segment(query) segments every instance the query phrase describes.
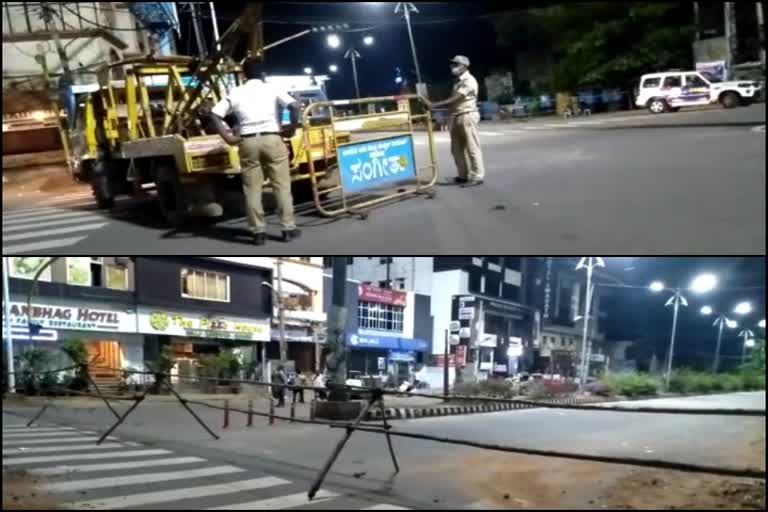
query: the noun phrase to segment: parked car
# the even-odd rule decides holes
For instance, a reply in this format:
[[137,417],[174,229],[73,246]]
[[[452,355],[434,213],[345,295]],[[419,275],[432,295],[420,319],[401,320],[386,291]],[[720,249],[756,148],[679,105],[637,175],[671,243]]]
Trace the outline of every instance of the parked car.
[[745,80],[718,82],[712,81],[699,72],[693,71],[671,71],[667,72],[647,74],[641,77],[639,91],[636,101],[638,107],[644,107],[654,114],[660,114],[666,112],[677,112],[681,107],[698,106],[719,103],[726,108],[733,108],[740,105],[748,105],[759,97],[762,86],[760,82]]

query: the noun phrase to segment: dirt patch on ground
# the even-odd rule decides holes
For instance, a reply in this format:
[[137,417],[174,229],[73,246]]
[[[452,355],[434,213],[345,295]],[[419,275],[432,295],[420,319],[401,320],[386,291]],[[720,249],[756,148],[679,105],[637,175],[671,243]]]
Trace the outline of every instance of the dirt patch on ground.
[[2,506],[3,510],[54,510],[63,508],[46,492],[41,491],[39,487],[42,481],[39,477],[30,475],[24,470],[4,470],[3,471],[2,495]]

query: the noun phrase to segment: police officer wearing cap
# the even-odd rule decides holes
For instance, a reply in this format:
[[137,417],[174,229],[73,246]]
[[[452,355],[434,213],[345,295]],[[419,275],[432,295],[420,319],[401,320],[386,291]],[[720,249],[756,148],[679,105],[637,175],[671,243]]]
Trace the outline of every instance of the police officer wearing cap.
[[480,118],[477,102],[478,96],[478,82],[469,72],[470,61],[466,56],[458,55],[451,60],[451,72],[457,79],[451,96],[445,100],[432,103],[425,99],[426,104],[429,109],[448,107],[450,112],[450,125],[451,149],[456,166],[458,176],[453,180],[466,186],[475,186],[483,183],[485,173],[478,133],[478,125]]
[[[289,155],[283,136],[292,137],[299,122],[299,103],[284,90],[265,81],[262,62],[249,57],[243,64],[243,71],[247,81],[243,84],[230,90],[229,94],[211,109],[209,117],[215,129],[229,145],[239,145],[242,182],[246,200],[248,225],[253,234],[253,244],[262,246],[266,241],[266,225],[262,202],[262,192],[264,177],[268,177],[277,200],[283,238],[286,242],[299,237],[301,232],[296,228],[291,190]],[[291,125],[280,130],[281,106],[289,108],[291,115]],[[239,135],[232,133],[223,119],[233,113],[239,124]]]

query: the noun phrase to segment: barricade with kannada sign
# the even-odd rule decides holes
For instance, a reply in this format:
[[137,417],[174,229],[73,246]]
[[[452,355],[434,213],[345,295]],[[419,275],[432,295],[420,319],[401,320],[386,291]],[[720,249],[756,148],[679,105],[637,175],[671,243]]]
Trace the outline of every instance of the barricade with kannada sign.
[[[337,141],[337,133],[343,133],[348,142],[336,144],[335,148],[321,148],[322,158],[310,159],[308,169],[315,206],[321,215],[329,217],[351,214],[366,218],[371,209],[411,195],[424,195],[432,199],[436,194],[434,186],[438,178],[438,171],[431,116],[418,95],[403,95],[338,101],[316,102],[305,107],[302,119],[304,127],[317,129],[319,122],[324,123],[323,130],[332,130],[330,140]],[[309,130],[305,128],[304,148],[310,148]],[[418,146],[424,146],[424,155],[417,151]],[[415,125],[425,131],[414,132]],[[424,113],[414,113],[414,107]]]

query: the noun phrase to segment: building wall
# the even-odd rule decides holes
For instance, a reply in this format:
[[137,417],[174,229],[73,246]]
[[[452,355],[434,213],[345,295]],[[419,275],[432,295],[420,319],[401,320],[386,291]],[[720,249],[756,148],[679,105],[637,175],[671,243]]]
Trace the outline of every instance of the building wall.
[[[323,266],[322,257],[293,258],[292,257],[282,258],[282,268],[281,270],[283,278],[299,282],[311,289],[317,292],[313,297],[312,306],[311,311],[321,313],[324,311],[323,277],[324,271]],[[277,273],[276,262],[277,258],[270,258],[272,262],[274,285],[277,289]]]
[[[431,294],[433,258],[427,257],[391,257],[390,272],[390,278],[393,282],[393,288],[408,290],[427,295]],[[354,257],[353,264],[348,267],[348,278],[377,285],[386,280],[387,268],[384,257]],[[398,284],[398,279],[402,279],[402,289]]]
[[444,353],[445,335],[445,331],[451,321],[453,295],[468,294],[468,274],[462,270],[451,270],[449,271],[435,273],[431,301],[431,314],[433,319],[432,350],[433,355]]

